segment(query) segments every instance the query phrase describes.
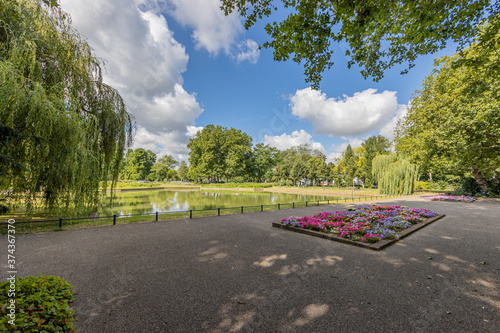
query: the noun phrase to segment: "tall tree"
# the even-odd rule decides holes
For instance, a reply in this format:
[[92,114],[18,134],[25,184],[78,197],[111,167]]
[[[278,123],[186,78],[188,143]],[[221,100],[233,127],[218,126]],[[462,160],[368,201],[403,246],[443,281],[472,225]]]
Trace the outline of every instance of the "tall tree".
[[257,181],[260,182],[264,180],[270,180],[272,175],[272,171],[276,165],[277,161],[278,149],[262,143],[258,143],[253,149],[253,155],[252,153],[253,161],[253,169],[254,175]]
[[[99,182],[111,180],[113,185],[117,178],[124,148],[131,144],[133,124],[132,117],[127,111],[124,102],[116,90],[102,82],[102,65],[92,52],[92,48],[79,33],[72,28],[70,17],[57,6],[50,6],[34,0],[22,0],[16,1],[0,0],[0,126],[7,135],[0,140],[0,193],[10,188],[16,197],[23,200],[29,211],[38,202],[37,197],[41,193],[45,204],[52,208],[85,210],[95,208],[99,200]],[[54,5],[54,1],[44,1]]]
[[[485,190],[489,179],[494,179],[494,171],[500,171],[500,90],[500,63],[499,59],[500,41],[496,29],[496,43],[482,44],[480,35],[478,42],[454,57],[445,57],[436,63],[436,67],[426,79],[421,90],[416,92],[407,116],[398,124],[396,140],[396,149],[410,155],[413,161],[421,166],[422,170],[450,173],[470,173]],[[489,33],[491,26],[485,28],[484,33]]]
[[185,161],[181,161],[179,167],[177,171],[178,175],[181,180],[181,181],[185,181],[187,178],[188,173],[189,169],[186,162]]
[[364,164],[364,168],[365,182],[369,184],[373,184],[372,171],[372,162],[374,158],[378,155],[388,154],[390,152],[391,142],[386,138],[380,135],[376,136],[372,136],[367,139],[363,142],[362,146],[365,150],[364,157],[365,159]]
[[311,157],[308,161],[307,165],[308,175],[307,173],[308,178],[312,180],[313,184],[316,185],[318,180],[324,177],[324,171],[326,167],[326,161],[325,163],[326,158],[324,154],[320,153],[315,154],[317,155]]
[[128,150],[125,159],[125,164],[122,173],[122,179],[135,180],[145,180],[151,172],[156,159],[156,154],[149,150],[145,151],[142,147],[135,150],[130,149]]
[[378,189],[381,194],[398,195],[408,195],[413,193],[418,176],[418,166],[410,162],[410,159],[405,157],[401,154],[391,153],[393,154],[381,155],[374,158],[372,171],[375,179],[378,183]]
[[355,154],[350,144],[349,143],[343,155],[343,166],[345,169],[345,179],[349,185],[353,185],[354,183],[354,179],[356,176],[357,171],[358,167],[357,165],[358,163],[358,158]]
[[252,138],[242,131],[233,128],[229,129],[219,126],[215,126],[210,124],[196,134],[195,138],[191,138],[187,146],[190,150],[189,154],[190,170],[190,176],[194,179],[208,179],[218,181],[225,179],[244,175],[248,171],[251,160],[251,154]]
[[176,167],[179,163],[170,155],[163,155],[157,162],[153,164],[151,168],[151,172],[149,176],[149,178],[156,180],[160,180],[171,179],[169,176],[168,172]]
[[[357,63],[362,69],[361,73],[365,78],[371,76],[377,81],[383,77],[385,70],[397,64],[408,63],[407,68],[401,72],[405,73],[414,66],[415,59],[422,55],[434,53],[446,47],[449,40],[466,44],[477,34],[479,22],[484,19],[498,22],[500,7],[498,1],[481,0],[397,0],[393,1],[379,0],[354,1],[350,0],[319,0],[315,1],[305,0],[290,1],[286,0],[221,0],[221,7],[227,15],[236,10],[246,19],[245,26],[247,30],[259,20],[272,15],[273,11],[280,11],[281,16],[287,18],[280,22],[268,23],[265,28],[272,40],[264,43],[263,47],[273,49],[275,61],[287,61],[292,57],[293,61],[304,64],[304,73],[307,81],[317,88],[322,78],[323,73],[333,65],[333,43],[345,43],[349,46],[344,55],[349,59],[348,68]],[[282,15],[285,10],[289,10],[289,15]]]
[[361,147],[357,147],[353,149],[354,154],[356,162],[356,167],[354,175],[361,182],[364,189],[365,187],[366,178],[368,177],[366,169],[367,160],[366,157],[366,150],[362,145]]

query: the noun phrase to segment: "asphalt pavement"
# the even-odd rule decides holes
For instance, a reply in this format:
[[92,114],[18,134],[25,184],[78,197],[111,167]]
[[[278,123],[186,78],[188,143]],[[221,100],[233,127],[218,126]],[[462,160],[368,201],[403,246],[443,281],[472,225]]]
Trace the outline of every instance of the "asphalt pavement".
[[[181,220],[131,224],[17,236],[16,245],[18,276],[54,275],[64,277],[75,289],[76,326],[79,332],[382,332],[500,332],[500,201],[483,200],[472,203],[426,201],[417,197],[383,200],[376,200],[370,203],[394,204],[434,210],[446,216],[384,250],[378,252],[271,227],[272,223],[289,216],[303,216],[322,211],[341,210],[353,204],[344,204]],[[6,237],[2,236],[0,248],[7,248]]]

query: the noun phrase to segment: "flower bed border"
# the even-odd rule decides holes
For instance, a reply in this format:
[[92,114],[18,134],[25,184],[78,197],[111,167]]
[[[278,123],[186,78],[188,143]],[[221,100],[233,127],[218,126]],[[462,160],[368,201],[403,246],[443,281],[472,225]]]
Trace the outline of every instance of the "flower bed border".
[[[472,203],[478,200],[479,198],[472,196],[461,196],[441,195],[437,195],[435,196],[421,196],[422,199],[427,200],[433,201],[450,202],[470,203]],[[440,200],[441,197],[444,198],[455,197],[460,198],[460,197],[464,198],[469,198],[473,199],[472,201],[464,200],[441,199]]]
[[[350,240],[346,238],[340,237],[330,233],[326,233],[317,231],[290,226],[286,226],[281,222],[273,222],[272,226],[278,228],[309,235],[330,240],[348,244],[352,245],[377,251],[381,250],[399,241],[395,239],[389,240],[382,240],[376,243],[366,243],[355,241]],[[400,239],[402,239],[422,228],[444,217],[446,215],[444,214],[429,218],[422,222],[412,225],[412,226],[397,233]]]

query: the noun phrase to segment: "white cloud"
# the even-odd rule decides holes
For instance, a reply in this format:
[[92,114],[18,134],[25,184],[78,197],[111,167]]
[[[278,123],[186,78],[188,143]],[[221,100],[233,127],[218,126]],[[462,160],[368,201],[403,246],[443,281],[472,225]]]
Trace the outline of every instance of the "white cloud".
[[168,132],[183,129],[194,124],[195,120],[203,111],[196,100],[195,94],[188,94],[181,85],[176,84],[173,93],[168,93],[160,97],[156,97],[151,101],[145,101],[142,103],[141,118],[140,124],[146,127],[149,131],[156,132]]
[[284,133],[278,136],[274,136],[264,135],[264,143],[276,148],[283,150],[296,146],[304,144],[310,144],[311,148],[316,149],[323,153],[327,153],[324,147],[320,142],[314,142],[311,135],[304,130],[295,131],[290,135]]
[[333,144],[332,147],[333,152],[341,153],[345,151],[348,145],[351,145],[351,149],[352,148],[360,147],[364,141],[364,139],[362,139],[354,137],[346,138],[347,137],[342,137],[343,140],[348,140],[340,144]]
[[204,127],[188,126],[187,127],[187,133],[186,135],[190,138],[191,138],[195,137],[198,132],[204,129],[202,128]]
[[167,0],[169,7],[166,11],[182,25],[191,27],[194,30],[192,36],[198,49],[206,49],[210,54],[217,55],[220,50],[224,50],[226,54],[230,55],[232,46],[237,37],[244,29],[237,13],[232,13],[226,17],[220,7],[220,0]]
[[379,134],[387,138],[392,141],[395,137],[395,135],[394,131],[396,127],[398,121],[406,116],[410,102],[407,106],[403,104],[399,105],[395,115],[394,116],[390,121],[390,122],[386,124],[382,127]]
[[186,154],[187,150],[185,146],[188,140],[188,126],[193,126],[196,119],[203,111],[196,99],[195,93],[188,94],[182,86],[182,73],[186,71],[189,58],[183,45],[174,39],[173,33],[169,28],[165,17],[161,15],[162,7],[158,2],[142,0],[116,1],[110,0],[62,0],[61,5],[62,9],[71,15],[74,28],[87,37],[97,56],[106,60],[106,67],[108,71],[104,73],[104,81],[118,90],[125,101],[128,109],[135,117],[138,125],[134,146],[150,149],[161,154]]
[[326,94],[310,88],[306,88],[298,91],[291,98],[291,103],[292,113],[300,118],[309,120],[314,125],[314,134],[327,134],[331,136],[352,136],[365,134],[378,129],[386,123],[396,110],[398,105],[395,91],[385,91],[381,93],[376,93],[377,89],[369,89],[356,93],[351,97],[344,95],[342,100],[331,98],[327,98]]
[[246,41],[239,44],[238,47],[240,53],[236,56],[238,64],[239,63],[244,61],[248,61],[253,64],[256,64],[258,60],[260,55],[260,51],[258,45],[255,41],[248,39]]
[[141,148],[152,151],[158,156],[171,155],[178,161],[184,160],[187,161],[189,152],[186,146],[188,142],[188,138],[186,134],[189,130],[166,132],[153,133],[142,127],[138,127],[134,142],[133,149]]
[[212,55],[217,55],[222,51],[228,56],[235,59],[239,63],[244,61],[248,61],[253,64],[257,63],[260,55],[260,51],[256,42],[250,39],[237,43],[238,37],[243,33],[244,28],[238,13],[234,12],[226,17],[220,7],[220,0],[166,0],[167,5],[165,11],[180,24],[193,30],[192,36],[196,49],[203,49],[207,51]]

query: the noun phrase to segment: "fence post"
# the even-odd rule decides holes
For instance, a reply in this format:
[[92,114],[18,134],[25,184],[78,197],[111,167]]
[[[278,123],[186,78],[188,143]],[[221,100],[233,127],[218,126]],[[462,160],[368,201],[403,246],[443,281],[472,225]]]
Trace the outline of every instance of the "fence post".
[[317,206],[319,206],[319,199],[317,202]]
[[263,205],[261,205],[261,212],[263,212]]
[[188,218],[192,219],[192,208],[190,211],[190,217]]
[[63,220],[63,218],[59,218],[59,228],[62,228]]
[[295,208],[294,202],[292,202],[292,208]]
[[241,214],[243,214],[243,211],[244,207],[242,205],[241,207]]
[[220,216],[220,212],[221,208],[219,206],[218,211],[218,216]]
[[278,203],[278,210],[280,210],[280,203]]
[[306,207],[308,207],[308,202],[306,200],[305,205],[306,203]]
[[329,206],[329,200],[328,198],[327,203]]
[[115,213],[113,216],[113,225],[116,225],[116,219],[117,215]]
[[156,221],[158,221],[158,216],[159,214],[157,210],[156,215]]

